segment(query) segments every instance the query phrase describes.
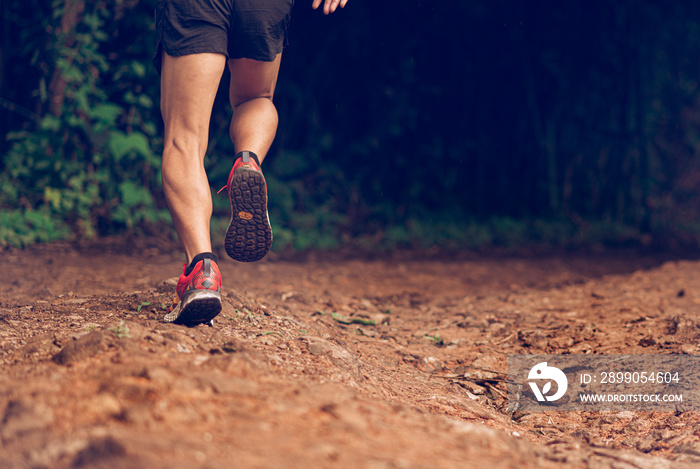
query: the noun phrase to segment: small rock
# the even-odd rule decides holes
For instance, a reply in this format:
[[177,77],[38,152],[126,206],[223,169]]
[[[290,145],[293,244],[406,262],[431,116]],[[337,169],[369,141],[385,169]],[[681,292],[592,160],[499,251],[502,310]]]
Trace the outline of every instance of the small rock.
[[167,293],[169,292],[174,293],[175,291],[176,285],[177,287],[178,278],[174,277],[175,278],[171,278],[164,281],[156,287],[158,292],[163,293]]
[[53,357],[53,361],[62,365],[69,365],[80,361],[94,355],[100,351],[105,337],[101,331],[94,331],[88,334],[68,343],[65,347]]
[[480,355],[471,365],[465,374],[465,378],[470,378],[480,380],[490,380],[499,377],[499,367],[497,358],[492,356],[484,355]]
[[656,345],[656,341],[652,336],[648,336],[639,340],[638,345],[642,346],[643,347],[648,347]]
[[380,313],[376,313],[369,316],[374,321],[376,325],[386,324],[390,324],[391,316],[388,314]]
[[88,409],[97,415],[116,416],[122,412],[122,408],[118,400],[110,393],[101,393],[92,398],[88,404]]
[[524,347],[529,347],[535,349],[545,349],[548,344],[548,340],[544,334],[539,331],[528,332],[518,331],[518,339]]
[[65,300],[65,303],[68,304],[83,304],[87,302],[87,299],[83,298],[77,298],[73,299]]
[[474,320],[471,324],[472,326],[477,327],[483,331],[486,331],[489,327],[491,323],[485,318],[479,318]]
[[682,444],[673,448],[673,453],[683,454],[687,454],[695,456],[700,456],[700,442],[688,442],[683,444]]
[[489,325],[488,332],[494,337],[504,337],[508,334],[509,330],[508,326],[502,323],[497,322]]
[[205,381],[217,394],[226,394],[246,396],[255,396],[259,391],[258,383],[249,379],[240,378],[217,374],[212,374],[206,377]]
[[144,377],[149,380],[161,384],[168,384],[176,380],[172,372],[164,368],[160,367],[150,367],[145,370]]
[[465,389],[472,394],[477,395],[481,395],[485,394],[486,389],[479,385],[470,381],[465,380],[458,382],[460,386]]
[[667,321],[667,333],[671,335],[676,335],[687,336],[691,334],[695,331],[696,327],[695,321],[691,319],[679,314],[679,315],[674,316]]
[[357,330],[361,335],[369,337],[375,337],[379,335],[377,332],[368,328],[358,327]]
[[126,448],[112,437],[109,436],[105,438],[91,442],[88,446],[77,454],[73,462],[72,467],[91,467],[104,461],[111,461],[115,459],[120,459],[126,456]]
[[38,405],[32,402],[23,400],[14,400],[9,402],[3,418],[0,422],[0,437],[3,439],[8,439],[16,436],[20,436],[25,433],[42,428],[51,423],[54,418],[52,411],[43,405]]
[[427,356],[428,357],[423,357],[418,361],[417,366],[420,370],[430,373],[436,372],[441,370],[445,367],[442,361],[435,357]]
[[365,433],[369,426],[366,414],[352,404],[348,405],[338,405],[334,403],[328,403],[321,406],[320,410],[330,415],[339,420],[350,429],[356,432]]
[[193,365],[198,366],[200,366],[210,359],[210,357],[206,355],[198,355],[194,357],[193,361]]
[[348,350],[334,343],[317,337],[307,336],[298,339],[305,344],[310,354],[317,356],[328,356],[335,365],[351,373],[357,379],[363,378],[360,370],[358,358]]

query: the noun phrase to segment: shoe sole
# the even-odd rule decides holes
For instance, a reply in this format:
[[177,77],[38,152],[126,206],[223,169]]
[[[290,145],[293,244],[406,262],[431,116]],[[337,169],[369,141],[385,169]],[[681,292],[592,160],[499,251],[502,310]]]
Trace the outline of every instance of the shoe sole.
[[222,303],[220,293],[208,290],[196,290],[188,293],[172,312],[167,315],[164,320],[166,322],[193,327],[199,324],[207,323],[216,317],[222,311]]
[[267,200],[266,185],[264,177],[259,171],[241,168],[234,173],[230,186],[229,195],[232,211],[230,224],[225,235],[225,250],[232,259],[242,262],[253,262],[262,259],[270,249],[272,242],[272,233],[267,210]]

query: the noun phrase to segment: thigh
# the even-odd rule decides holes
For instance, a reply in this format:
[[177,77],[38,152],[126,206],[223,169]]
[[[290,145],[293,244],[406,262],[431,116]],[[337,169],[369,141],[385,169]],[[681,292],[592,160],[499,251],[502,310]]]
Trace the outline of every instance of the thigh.
[[156,49],[154,56],[154,64],[159,73],[162,61],[161,56],[164,52],[171,56],[180,56],[199,53],[211,53],[228,54],[228,38],[230,27],[230,21],[233,8],[230,0],[158,0],[156,11],[156,34],[157,38]]
[[166,145],[175,139],[194,137],[203,140],[205,151],[210,118],[213,105],[226,62],[225,54],[204,53],[174,57],[163,53],[161,80],[161,109],[164,121]]
[[244,58],[238,59],[229,59],[228,63],[231,74],[230,93],[230,97],[231,105],[235,108],[243,102],[256,98],[267,98],[272,99],[277,80],[281,58],[281,52],[271,61],[262,61]]

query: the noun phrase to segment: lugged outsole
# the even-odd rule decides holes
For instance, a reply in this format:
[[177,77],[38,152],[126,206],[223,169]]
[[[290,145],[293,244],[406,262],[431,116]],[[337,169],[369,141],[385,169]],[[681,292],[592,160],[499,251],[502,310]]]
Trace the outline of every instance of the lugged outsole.
[[266,185],[263,175],[258,171],[240,167],[233,175],[229,191],[229,196],[232,211],[230,224],[225,235],[225,250],[232,259],[242,262],[253,262],[262,259],[268,252],[272,244],[272,230],[268,219]]
[[199,324],[207,323],[216,317],[222,311],[222,304],[220,294],[205,290],[191,292],[178,306],[178,309],[173,312],[178,316],[171,321],[175,324],[184,325],[189,327],[193,327]]

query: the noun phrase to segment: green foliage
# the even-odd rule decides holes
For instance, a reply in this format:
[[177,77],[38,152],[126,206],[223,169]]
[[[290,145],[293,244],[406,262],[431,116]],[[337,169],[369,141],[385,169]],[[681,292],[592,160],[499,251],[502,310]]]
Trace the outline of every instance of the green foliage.
[[70,229],[60,220],[58,220],[46,211],[26,210],[28,211],[14,210],[8,211],[0,211],[0,247],[11,246],[27,246],[39,242],[48,242],[63,239],[70,234]]
[[125,321],[121,321],[117,326],[107,329],[112,332],[116,335],[118,339],[127,338],[131,338],[130,334],[130,330],[127,324],[125,324]]
[[[14,219],[12,227],[27,227],[13,235],[13,229],[5,228],[0,235],[0,244],[25,244],[34,240],[67,236],[65,226],[70,227],[74,238],[87,238],[125,228],[133,229],[165,219],[166,211],[157,209],[152,193],[160,184],[160,159],[152,149],[157,131],[152,113],[153,101],[143,90],[142,82],[146,72],[142,63],[126,58],[114,67],[102,45],[111,38],[108,31],[114,18],[134,6],[123,1],[86,3],[76,10],[65,9],[62,1],[54,1],[54,17],[65,27],[53,29],[48,39],[46,77],[41,83],[52,82],[53,99],[44,91],[39,93],[45,112],[36,123],[36,128],[11,132],[6,136],[9,146],[5,159],[5,169],[0,175],[0,207],[26,219],[23,224]],[[31,231],[45,225],[52,228],[49,236]],[[44,225],[36,225],[38,213]]]
[[434,334],[436,335],[426,335],[425,337],[431,340],[431,341],[435,346],[440,347],[444,346],[445,345],[445,341],[444,340],[439,334]]
[[[700,55],[700,4],[681,2],[669,9],[650,1],[533,4],[526,8],[508,0],[467,2],[352,2],[340,13],[327,18],[303,6],[296,8],[275,97],[280,119],[277,137],[265,163],[276,250],[333,249],[351,244],[370,251],[392,249],[517,249],[521,245],[566,247],[664,244],[699,245],[700,179],[700,82],[696,57]],[[150,63],[154,48],[153,11],[157,0],[40,0],[33,2],[6,0],[0,18],[0,134],[0,246],[148,230],[169,220],[160,185],[161,122],[157,102],[159,79]],[[227,136],[231,113],[225,80],[215,102],[206,164],[212,187],[224,186],[234,150]],[[228,202],[224,195],[214,198],[214,242],[228,223]]]

